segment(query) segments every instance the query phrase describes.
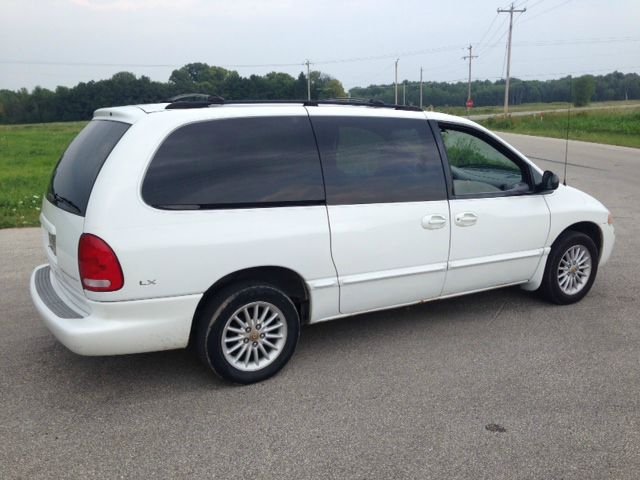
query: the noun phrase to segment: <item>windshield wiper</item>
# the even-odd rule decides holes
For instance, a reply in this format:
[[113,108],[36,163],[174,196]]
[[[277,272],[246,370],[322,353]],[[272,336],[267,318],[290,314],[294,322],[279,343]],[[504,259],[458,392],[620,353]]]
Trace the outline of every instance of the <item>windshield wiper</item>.
[[56,203],[63,203],[68,206],[75,210],[76,213],[81,214],[81,209],[75,204],[70,200],[56,193],[52,193]]

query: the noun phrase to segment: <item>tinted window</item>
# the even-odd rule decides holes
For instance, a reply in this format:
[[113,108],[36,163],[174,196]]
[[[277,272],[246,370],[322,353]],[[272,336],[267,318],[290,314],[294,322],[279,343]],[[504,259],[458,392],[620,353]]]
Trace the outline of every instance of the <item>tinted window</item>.
[[148,204],[162,208],[210,208],[246,205],[324,203],[324,191],[320,164],[317,149],[308,117],[257,117],[252,118],[225,119],[191,124],[178,129],[164,141],[152,161],[145,178],[142,189],[143,198]]
[[461,195],[528,191],[527,177],[522,167],[486,141],[470,133],[449,128],[441,128],[442,135],[452,175],[454,194]]
[[54,170],[47,195],[47,199],[59,207],[73,213],[84,216],[91,191],[101,167],[112,150],[130,126],[129,124],[112,121],[95,121],[89,123],[68,146]]
[[313,117],[312,121],[317,135],[325,177],[328,204],[390,203],[395,202],[438,200],[446,198],[445,180],[441,162],[433,136],[426,120],[355,117]]

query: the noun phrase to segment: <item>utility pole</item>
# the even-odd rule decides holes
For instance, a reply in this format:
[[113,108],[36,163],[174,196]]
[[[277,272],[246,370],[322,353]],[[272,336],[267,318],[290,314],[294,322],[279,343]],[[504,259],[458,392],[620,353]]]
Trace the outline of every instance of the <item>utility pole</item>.
[[423,69],[421,66],[420,71],[420,102],[419,100],[420,109],[424,108],[423,107]]
[[403,105],[406,105],[406,79],[403,83]]
[[[468,66],[468,92],[467,105],[471,100],[471,67],[472,59],[474,58],[478,58],[478,55],[473,55],[472,52],[472,45],[470,44],[467,48],[469,51],[469,55],[463,57],[462,56],[463,60],[469,59]],[[469,111],[469,106],[467,106],[467,114]]]
[[307,71],[307,91],[308,95],[307,96],[307,100],[311,101],[311,88],[310,69],[310,61],[306,59],[305,65],[306,63]]
[[395,103],[397,106],[398,102],[398,65],[399,57],[395,62]]
[[510,73],[511,48],[512,38],[513,13],[522,13],[526,12],[526,8],[520,9],[514,9],[514,5],[512,2],[509,10],[497,8],[497,13],[509,13],[510,15],[508,38],[507,68],[506,75],[505,93],[504,102],[504,111],[505,115],[508,114],[509,91]]

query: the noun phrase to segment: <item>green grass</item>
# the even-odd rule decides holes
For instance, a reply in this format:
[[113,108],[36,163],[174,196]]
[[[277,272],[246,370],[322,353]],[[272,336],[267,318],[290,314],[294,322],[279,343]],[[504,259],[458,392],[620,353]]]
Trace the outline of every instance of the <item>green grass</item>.
[[37,226],[42,196],[46,189],[52,170],[69,143],[87,122],[71,122],[69,123],[57,123],[26,125],[0,125],[0,228]]
[[[528,103],[516,105],[510,105],[509,110],[512,112],[535,111],[563,109],[569,107],[571,103],[565,102],[552,102],[550,103]],[[639,100],[631,100],[627,101],[591,102],[585,109],[597,107],[612,107],[628,105],[636,105],[640,106]],[[469,112],[470,115],[503,114],[503,105],[475,107]],[[444,113],[461,116],[466,116],[467,112],[464,106],[458,107],[435,107],[435,110]]]
[[[640,107],[636,108],[614,109],[572,112],[569,131],[569,139],[631,147],[640,148]],[[567,133],[567,112],[546,113],[542,116],[505,117],[501,116],[490,118],[479,122],[489,129],[504,132],[559,138],[565,138]]]
[[[533,103],[510,106],[510,112],[525,111],[549,110],[567,108],[570,104],[567,102],[556,102],[552,103]],[[503,106],[499,105],[500,106],[490,106],[476,107],[472,108],[469,114],[472,115],[495,114],[499,114],[503,112]],[[467,116],[467,111],[465,107],[461,106],[462,107],[444,107],[440,108],[436,107],[435,110],[444,113],[460,116]]]

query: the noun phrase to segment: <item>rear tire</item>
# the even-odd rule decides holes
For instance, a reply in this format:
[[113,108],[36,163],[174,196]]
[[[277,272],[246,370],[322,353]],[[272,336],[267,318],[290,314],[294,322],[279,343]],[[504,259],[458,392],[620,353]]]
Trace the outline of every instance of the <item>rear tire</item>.
[[245,283],[230,286],[211,298],[204,307],[198,319],[195,341],[198,356],[202,362],[221,377],[234,383],[247,384],[258,382],[271,377],[284,367],[293,354],[299,337],[300,323],[298,313],[292,301],[285,293],[273,286],[262,283]]
[[569,230],[563,233],[555,242],[548,258],[541,286],[539,290],[543,297],[551,302],[562,305],[574,303],[582,299],[590,290],[596,277],[599,259],[598,250],[592,239],[585,234]]

